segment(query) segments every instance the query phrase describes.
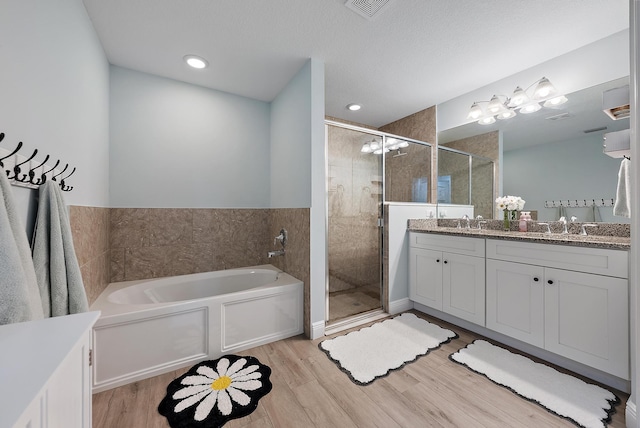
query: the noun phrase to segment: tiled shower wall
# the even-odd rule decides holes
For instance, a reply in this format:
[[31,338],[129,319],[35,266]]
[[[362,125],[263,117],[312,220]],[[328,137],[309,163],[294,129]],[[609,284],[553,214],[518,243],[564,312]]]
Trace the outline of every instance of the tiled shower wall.
[[[305,286],[305,332],[309,332],[308,324],[310,251],[309,242],[309,209],[174,209],[100,208],[71,206],[70,210],[75,249],[80,265],[90,305],[110,282],[144,279],[250,266],[270,263],[304,282]],[[275,247],[273,241],[283,227],[289,232],[286,256],[269,259],[266,254]]]
[[69,210],[74,246],[79,264],[89,304],[93,303],[110,282],[110,267],[111,261],[109,241],[109,208],[70,206]]

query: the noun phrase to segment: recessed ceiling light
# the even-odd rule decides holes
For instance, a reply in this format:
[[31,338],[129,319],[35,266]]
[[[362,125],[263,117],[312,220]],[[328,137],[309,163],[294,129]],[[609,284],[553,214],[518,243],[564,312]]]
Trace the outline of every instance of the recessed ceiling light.
[[346,108],[351,111],[357,111],[361,109],[361,105],[353,103],[347,105]]
[[184,58],[185,62],[190,66],[197,69],[202,69],[207,67],[208,66],[208,62],[203,58],[195,55],[185,55]]

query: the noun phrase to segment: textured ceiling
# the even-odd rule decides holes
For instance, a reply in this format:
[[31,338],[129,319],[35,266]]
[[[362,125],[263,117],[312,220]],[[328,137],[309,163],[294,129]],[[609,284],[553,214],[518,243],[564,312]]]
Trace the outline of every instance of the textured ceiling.
[[[622,30],[628,27],[628,0],[395,0],[372,20],[365,19],[344,6],[343,0],[83,0],[111,64],[265,101],[272,101],[310,56],[325,62],[326,114],[374,126],[380,126],[425,108],[445,101]],[[190,70],[181,59],[187,54],[196,54],[206,58],[211,64],[206,70]],[[346,112],[345,105],[353,102],[362,103],[363,109],[357,113]]]

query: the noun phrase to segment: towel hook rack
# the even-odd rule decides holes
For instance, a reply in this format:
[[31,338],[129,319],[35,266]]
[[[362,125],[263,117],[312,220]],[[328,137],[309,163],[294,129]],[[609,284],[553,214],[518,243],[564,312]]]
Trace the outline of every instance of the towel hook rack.
[[[63,191],[69,191],[74,188],[65,183],[76,171],[76,167],[71,168],[68,162],[61,171],[56,170],[61,163],[59,158],[52,167],[46,162],[53,159],[49,154],[36,166],[32,166],[36,163],[34,160],[40,151],[36,148],[30,156],[26,157],[19,154],[19,152],[23,147],[23,143],[21,140],[12,151],[0,148],[0,173],[5,173],[11,184],[25,187],[34,188],[45,183],[48,178],[57,183]],[[0,132],[0,143],[5,139],[5,133]],[[46,175],[52,172],[54,174]]]

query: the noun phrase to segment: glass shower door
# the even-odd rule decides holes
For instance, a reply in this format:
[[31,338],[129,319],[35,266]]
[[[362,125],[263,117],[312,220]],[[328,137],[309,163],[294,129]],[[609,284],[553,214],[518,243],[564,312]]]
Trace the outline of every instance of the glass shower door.
[[382,216],[382,157],[374,148],[382,143],[382,137],[351,129],[327,124],[328,158],[328,254],[327,324],[332,324],[351,317],[381,308],[382,270],[382,228],[378,225]]

